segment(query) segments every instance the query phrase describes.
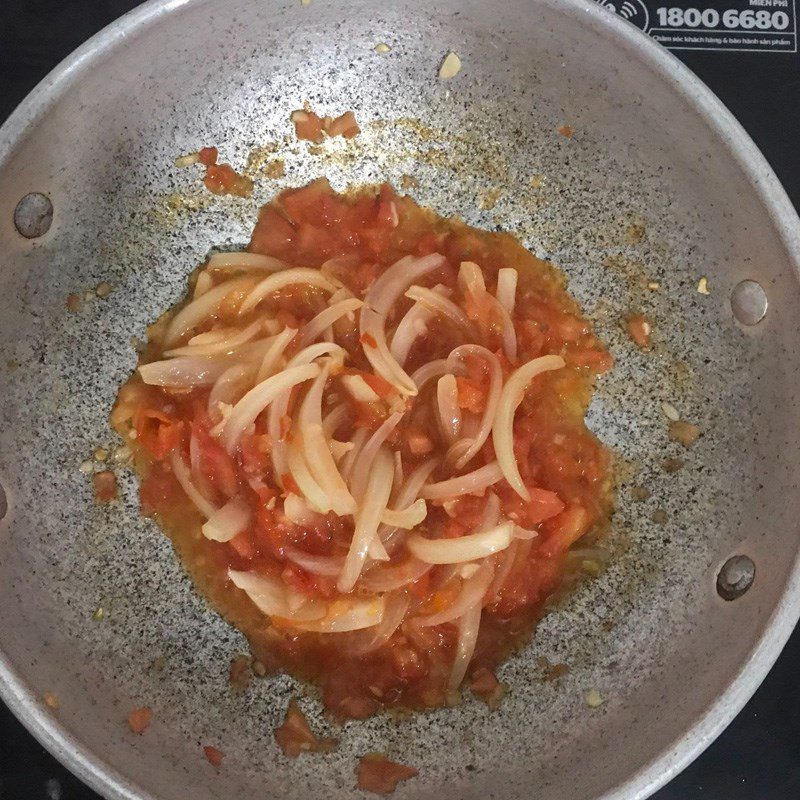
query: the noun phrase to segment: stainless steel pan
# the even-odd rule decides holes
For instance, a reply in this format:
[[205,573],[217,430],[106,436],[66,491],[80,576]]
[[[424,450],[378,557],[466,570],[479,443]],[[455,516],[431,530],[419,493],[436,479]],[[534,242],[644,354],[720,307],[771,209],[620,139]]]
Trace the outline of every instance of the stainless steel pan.
[[[352,790],[356,757],[378,749],[421,770],[397,797],[591,799],[643,798],[685,765],[729,722],[768,670],[798,617],[798,385],[798,219],[768,165],[729,114],[695,77],[645,36],[593,4],[576,0],[419,2],[198,0],[151,1],[95,37],[44,81],[0,130],[0,346],[0,478],[8,503],[0,528],[0,693],[37,737],[86,781],[110,798],[347,797]],[[246,644],[194,594],[159,530],[138,516],[134,481],[125,478],[122,507],[101,510],[92,505],[90,478],[78,468],[97,446],[114,444],[106,421],[117,387],[136,362],[130,338],[183,293],[187,272],[215,245],[245,243],[258,205],[280,188],[326,174],[336,184],[399,178],[407,172],[418,179],[417,199],[474,224],[516,231],[530,247],[560,264],[618,359],[592,407],[591,424],[618,454],[619,500],[612,539],[616,555],[607,573],[583,586],[543,621],[531,645],[500,670],[511,694],[495,714],[474,702],[396,723],[380,718],[345,726],[336,754],[288,762],[277,751],[271,734],[296,686],[286,677],[261,681],[240,696],[227,688],[227,664]],[[236,166],[283,157],[286,177],[274,181],[259,172],[253,201],[210,198],[192,172],[173,168],[174,157],[212,143]],[[288,114],[306,99],[326,113],[354,109],[365,132],[351,144],[330,143],[318,154],[289,139]],[[13,224],[17,202],[32,191],[52,200],[52,225],[38,238],[23,238]],[[735,554],[752,559],[756,576],[748,591],[732,602],[719,597],[716,576]],[[619,326],[622,314],[641,308],[654,319],[656,348],[650,355],[636,352]],[[703,428],[703,436],[689,452],[668,439],[663,401]],[[156,721],[143,737],[132,736],[124,722],[130,708],[152,705]],[[102,280],[114,286],[110,297],[86,300],[78,314],[65,309],[66,294],[90,292]],[[16,223],[30,235],[48,228],[47,210],[21,206]],[[459,52],[464,69],[446,84],[437,80],[437,67],[448,50]],[[199,744],[213,744],[227,753],[219,773],[203,761]],[[544,660],[570,666],[559,682],[547,681]],[[686,463],[674,474],[661,469],[668,456]],[[631,487],[648,487],[651,498],[633,502]],[[41,701],[47,691],[61,700],[55,712]],[[604,699],[599,709],[585,703],[592,688]],[[571,140],[557,133],[562,123],[575,128]],[[486,192],[497,189],[500,197],[489,210]],[[373,51],[379,41],[392,45],[388,55]],[[705,275],[710,294],[696,291]]]

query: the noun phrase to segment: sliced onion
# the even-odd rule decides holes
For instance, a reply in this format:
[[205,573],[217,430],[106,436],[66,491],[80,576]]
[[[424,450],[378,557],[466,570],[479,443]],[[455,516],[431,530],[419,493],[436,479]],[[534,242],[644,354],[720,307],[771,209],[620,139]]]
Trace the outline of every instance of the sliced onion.
[[173,344],[202,322],[216,314],[223,300],[232,293],[246,290],[252,286],[253,281],[250,276],[226,281],[209,290],[182,308],[169,323],[164,338],[164,345],[168,346]]
[[337,587],[341,593],[347,593],[353,589],[365,562],[370,543],[376,536],[381,517],[386,508],[391,491],[393,476],[393,460],[389,451],[381,447],[374,458],[365,492],[355,517],[355,527],[349,551],[345,560],[345,564],[337,582]]
[[285,451],[288,470],[298,487],[301,493],[315,511],[323,514],[332,509],[332,503],[329,496],[312,475],[300,450],[295,443],[287,445]]
[[277,397],[283,392],[290,389],[294,386],[317,376],[320,370],[319,366],[312,364],[287,369],[261,382],[248,392],[244,396],[234,407],[225,425],[222,436],[225,446],[229,453],[233,453],[238,445],[241,436],[247,427],[252,424],[263,410]]
[[412,380],[417,385],[419,392],[431,380],[438,378],[447,373],[447,361],[444,359],[436,359],[427,363],[415,371],[412,376]]
[[497,299],[500,304],[510,316],[514,313],[518,275],[517,270],[513,268],[502,268],[498,270],[496,294]]
[[244,498],[237,496],[230,500],[221,508],[208,518],[207,522],[202,525],[202,534],[208,539],[221,542],[227,542],[249,527],[252,517],[251,508]]
[[360,331],[362,341],[370,340],[375,344],[365,344],[362,349],[364,353],[374,370],[378,375],[394,385],[402,395],[413,396],[417,394],[417,388],[411,379],[391,354],[387,346],[384,325],[385,319],[371,308],[364,306],[360,316]]
[[402,563],[394,566],[376,566],[362,576],[358,585],[371,592],[391,592],[415,582],[432,569],[433,565],[424,563],[412,557]]
[[424,275],[445,264],[446,260],[442,255],[434,253],[420,258],[409,256],[404,257],[391,266],[376,279],[365,296],[365,303],[381,315],[386,315],[390,309],[403,294],[409,286]]
[[287,265],[278,259],[271,256],[243,251],[239,252],[223,252],[210,255],[207,262],[207,269],[220,269],[241,268],[263,270],[271,272],[275,272],[286,269]]
[[517,465],[513,447],[513,431],[514,415],[528,385],[532,379],[543,372],[560,369],[565,366],[564,359],[556,355],[548,355],[531,360],[513,372],[503,388],[497,407],[493,424],[492,433],[495,452],[504,476],[513,489],[526,501],[530,499],[529,492],[523,482]]
[[[400,411],[387,418],[373,434],[358,454],[350,483],[351,493],[359,503],[363,502],[365,492],[373,462],[382,445],[398,424],[403,415]],[[393,476],[393,464],[392,466],[392,478]]]
[[206,498],[197,488],[192,481],[190,472],[183,460],[177,449],[174,449],[170,455],[171,464],[173,473],[181,487],[200,513],[207,519],[211,518],[217,511],[217,507]]
[[531,540],[539,536],[539,531],[532,529],[526,529],[516,524],[514,530],[514,535],[515,539],[526,540]]
[[138,371],[144,383],[171,389],[187,389],[195,387],[213,385],[226,370],[229,363],[222,359],[212,359],[197,357],[182,357],[152,362],[139,366]]
[[445,296],[430,289],[414,285],[405,292],[406,297],[422,304],[434,313],[444,316],[470,338],[474,336],[473,326],[463,310]]
[[320,343],[312,344],[296,353],[287,363],[287,368],[309,363],[322,356],[329,355],[337,362],[342,363],[347,359],[347,353],[340,345],[330,342],[322,342]]
[[197,278],[193,294],[193,299],[199,298],[213,287],[213,277],[206,271],[201,271]]
[[256,380],[259,383],[274,374],[278,369],[285,350],[295,337],[297,330],[287,327],[282,331],[274,336],[262,359],[257,373]]
[[436,564],[455,564],[480,559],[503,550],[509,546],[513,538],[513,522],[504,522],[489,531],[478,532],[451,539],[427,539],[416,533],[408,537],[406,544],[408,549],[415,557],[427,563]]
[[362,301],[356,298],[342,300],[331,305],[318,314],[300,329],[297,341],[297,346],[302,347],[313,342],[332,325],[347,314],[351,314],[363,305]]
[[354,442],[344,442],[333,439],[329,439],[328,442],[330,451],[337,464],[354,448]]
[[273,468],[273,475],[278,483],[283,486],[282,478],[288,471],[286,459],[286,444],[281,438],[283,419],[287,416],[291,395],[291,390],[285,390],[274,400],[269,409],[267,421],[267,431],[272,443],[270,457]]
[[482,611],[480,605],[476,605],[462,616],[459,622],[459,635],[456,650],[456,654],[448,685],[450,692],[456,692],[464,678],[476,646]]
[[302,497],[296,494],[289,492],[284,499],[283,508],[283,514],[291,522],[297,525],[306,526],[313,525],[321,516],[312,510]]
[[[423,486],[439,463],[439,459],[431,458],[418,466],[415,470],[411,472],[401,488],[394,498],[394,508],[403,508],[416,501]],[[383,541],[389,552],[394,551],[401,541],[405,533],[400,534],[397,526],[391,526],[383,524],[379,530],[379,538]]]
[[467,261],[463,261],[460,265],[457,281],[459,286],[463,294],[469,292],[478,296],[482,295],[485,291],[485,280],[480,266],[474,262]]
[[216,330],[213,340],[195,341],[200,337],[195,337],[185,346],[165,351],[164,355],[168,357],[183,356],[207,356],[227,354],[233,352],[237,348],[253,339],[260,331],[262,324],[261,320],[256,320],[249,325],[242,329],[235,328],[220,332]]
[[305,570],[310,573],[330,577],[335,577],[340,573],[344,563],[344,558],[339,556],[320,556],[309,554],[301,550],[286,545],[283,550],[285,557]]
[[279,617],[290,621],[294,624],[301,621],[309,622],[321,619],[325,616],[327,610],[325,604],[315,600],[311,600],[306,602],[298,608],[290,609],[285,589],[281,581],[258,573],[229,570],[227,574],[234,585],[245,592],[262,613],[272,617]]
[[497,526],[500,522],[501,504],[499,497],[495,493],[490,491],[488,494],[487,499],[477,531],[482,531],[489,530]]
[[451,372],[441,377],[437,384],[437,406],[440,425],[445,441],[450,444],[457,440],[461,427],[461,413],[458,403],[458,390],[455,377]]
[[381,522],[386,525],[407,530],[410,530],[421,523],[427,516],[427,507],[425,501],[420,498],[415,501],[411,505],[401,509],[392,510],[387,508],[383,513],[381,517]]
[[295,267],[270,275],[255,286],[245,298],[240,307],[239,314],[243,315],[249,313],[266,297],[291,285],[306,285],[321,289],[332,294],[339,286],[317,269]]
[[358,402],[367,403],[378,402],[380,399],[379,395],[369,386],[361,375],[343,375],[340,379],[343,386],[350,396]]
[[479,492],[503,478],[503,472],[497,461],[485,465],[472,472],[437,483],[429,484],[422,489],[421,496],[426,499],[435,500],[446,500],[474,492]]
[[410,597],[404,592],[390,594],[386,601],[384,613],[382,621],[375,629],[368,640],[355,646],[352,651],[357,655],[363,655],[379,648],[389,640],[402,623],[410,606]]
[[326,364],[309,389],[300,407],[298,418],[298,426],[304,457],[312,475],[331,500],[332,509],[337,515],[342,516],[355,513],[356,503],[338,469],[323,431],[321,406],[324,388],[329,376],[330,366]]
[[487,300],[495,309],[501,321],[503,345],[504,354],[510,361],[515,362],[517,358],[517,340],[516,333],[511,316],[507,310],[499,303],[499,301],[487,292],[484,296]]
[[369,430],[365,428],[359,428],[352,437],[353,448],[345,456],[340,468],[340,472],[345,480],[349,482],[354,465],[370,434]]
[[215,414],[220,403],[232,405],[240,399],[244,386],[250,382],[253,370],[246,364],[235,364],[224,371],[212,388],[208,398],[207,409],[211,415]]
[[363,347],[366,356],[375,370],[380,376],[394,384],[402,394],[412,396],[417,394],[417,388],[390,352],[386,342],[385,323],[388,312],[410,284],[417,279],[445,263],[444,257],[438,254],[433,254],[420,258],[406,257],[395,263],[377,278],[365,296],[365,306],[361,309],[360,330],[362,338],[370,336],[376,345]]
[[478,431],[471,439],[469,446],[455,460],[456,469],[462,469],[481,449],[487,440],[491,432],[498,403],[501,395],[503,378],[501,365],[498,357],[486,348],[476,344],[468,344],[455,348],[448,357],[447,364],[452,368],[462,358],[469,356],[482,358],[488,365],[490,376],[490,384],[485,407]]
[[323,431],[327,439],[333,439],[337,431],[345,420],[349,418],[350,414],[350,409],[346,403],[340,403],[328,412],[322,422]]
[[494,569],[490,561],[486,561],[479,565],[467,565],[476,567],[474,573],[464,581],[461,591],[451,605],[434,614],[416,618],[415,623],[423,627],[428,627],[450,622],[462,616],[475,606],[483,607],[483,599],[490,587],[494,576]]
[[382,595],[371,599],[339,599],[329,605],[327,615],[323,618],[318,620],[293,622],[297,628],[307,631],[322,633],[340,633],[368,628],[379,625],[383,618],[385,610],[385,599]]
[[497,600],[507,579],[511,572],[518,552],[519,544],[516,539],[509,546],[498,558],[500,558],[492,584],[489,590],[489,595],[492,601]]
[[399,449],[394,452],[394,478],[393,489],[399,489],[404,482],[404,471],[402,459],[402,453]]
[[[392,337],[390,347],[390,353],[399,365],[403,366],[414,343],[424,330],[426,324],[433,316],[433,312],[422,303],[416,301],[399,322]],[[438,285],[432,290],[437,293],[442,294],[447,291],[445,287]]]

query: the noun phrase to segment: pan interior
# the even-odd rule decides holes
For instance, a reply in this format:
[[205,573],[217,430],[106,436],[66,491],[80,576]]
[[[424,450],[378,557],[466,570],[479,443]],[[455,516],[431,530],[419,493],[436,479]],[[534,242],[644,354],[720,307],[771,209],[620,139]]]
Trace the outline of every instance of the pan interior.
[[[702,741],[703,730],[684,737],[751,659],[790,579],[797,554],[796,524],[798,355],[791,322],[800,314],[793,261],[759,190],[718,128],[700,114],[691,95],[648,63],[638,45],[577,3],[398,2],[284,3],[217,0],[142,12],[29,108],[1,155],[0,222],[3,292],[0,298],[0,477],[10,508],[0,527],[0,650],[32,694],[19,702],[27,714],[40,714],[43,692],[59,696],[58,724],[117,773],[105,792],[170,798],[351,796],[356,758],[374,749],[419,768],[421,776],[403,787],[404,796],[575,798],[609,796],[658,757],[662,776]],[[124,472],[120,505],[97,509],[82,463],[98,447],[115,447],[106,419],[118,387],[136,363],[131,338],[183,294],[187,274],[212,247],[245,244],[259,205],[279,190],[324,175],[337,187],[414,176],[416,200],[478,226],[513,231],[535,252],[558,263],[618,362],[601,384],[590,415],[591,426],[617,454],[618,504],[611,540],[616,555],[605,574],[584,584],[543,621],[531,645],[499,670],[510,694],[494,714],[476,701],[399,722],[380,717],[344,726],[336,753],[290,761],[281,756],[271,734],[293,693],[321,732],[330,729],[311,693],[284,676],[257,681],[242,695],[231,692],[226,670],[245,642],[196,596],[155,524],[139,519],[135,481]],[[175,157],[213,143],[235,167],[247,167],[257,182],[253,200],[213,197],[202,188],[197,171],[173,167]],[[293,141],[288,116],[306,100],[322,114],[354,109],[364,131],[356,140],[313,147]],[[48,194],[54,205],[53,227],[41,239],[23,240],[12,227],[15,202],[31,190]],[[733,603],[715,595],[715,572],[734,552],[750,555],[757,567],[754,588]],[[746,277],[760,282],[769,297],[768,317],[750,329],[733,321],[728,297]],[[654,350],[640,353],[627,338],[620,320],[638,310],[654,320]],[[669,439],[665,401],[703,432],[690,450]],[[126,714],[141,704],[153,707],[156,722],[140,739],[127,731]],[[448,83],[437,80],[438,65],[450,49],[459,53],[463,70]],[[219,772],[203,761],[200,746],[210,743],[227,754]],[[634,781],[627,796],[644,796],[657,780],[649,772]],[[103,280],[114,288],[108,298],[86,297]],[[729,700],[736,705],[754,686],[741,682]],[[66,310],[69,292],[83,297],[80,312]],[[286,165],[283,178],[268,177],[277,158]],[[590,709],[585,695],[594,688],[604,703]],[[635,502],[632,487],[648,488],[649,498]],[[665,458],[684,462],[676,472],[664,471]],[[548,664],[570,667],[554,682]]]

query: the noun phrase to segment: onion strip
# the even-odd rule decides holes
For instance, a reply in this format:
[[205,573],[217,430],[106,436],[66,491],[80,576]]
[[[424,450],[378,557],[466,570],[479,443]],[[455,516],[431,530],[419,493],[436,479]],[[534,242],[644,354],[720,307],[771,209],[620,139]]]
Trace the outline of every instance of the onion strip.
[[211,515],[202,527],[202,534],[208,539],[220,542],[228,542],[248,527],[252,518],[252,514],[249,504],[239,495],[230,500],[221,508]]
[[514,312],[518,279],[518,273],[516,269],[512,268],[502,268],[498,270],[497,278],[496,297],[500,304],[510,316]]
[[234,407],[223,429],[222,436],[225,447],[229,453],[233,453],[238,445],[241,436],[245,430],[273,400],[283,392],[298,384],[315,377],[319,374],[320,368],[315,363],[287,369],[259,383],[248,392],[244,396]]
[[483,490],[497,482],[503,478],[503,472],[498,462],[494,461],[472,472],[440,482],[429,484],[422,489],[421,496],[426,499],[433,500],[446,500],[463,495]]
[[164,335],[164,346],[172,345],[200,323],[217,312],[224,299],[234,292],[241,291],[252,286],[252,278],[244,277],[226,281],[205,292],[199,297],[182,308],[171,320]]
[[427,539],[416,533],[411,535],[406,542],[409,551],[419,560],[433,564],[457,564],[482,558],[503,550],[509,546],[513,539],[513,522],[504,522],[490,530],[469,534],[453,539]]
[[386,449],[380,448],[376,454],[363,499],[360,503],[355,520],[355,527],[349,551],[345,560],[345,564],[337,582],[337,587],[342,594],[351,591],[355,585],[365,562],[370,543],[376,535],[382,514],[386,508],[391,491],[393,476],[393,458]]
[[187,467],[177,449],[174,449],[170,455],[170,461],[173,473],[176,479],[186,495],[192,502],[200,513],[208,520],[215,515],[218,509],[199,491],[192,481],[189,468]]
[[274,272],[286,269],[287,265],[278,259],[271,256],[242,251],[240,252],[223,252],[211,254],[206,263],[207,268],[220,270],[233,268],[256,269]]
[[332,294],[340,287],[317,269],[295,267],[271,275],[265,278],[254,287],[244,299],[239,309],[239,316],[244,315],[252,311],[266,297],[291,285],[302,285],[315,287]]
[[346,315],[354,312],[363,305],[362,301],[356,298],[342,300],[326,308],[309,321],[300,331],[297,341],[297,346],[302,347],[312,342],[318,337],[324,333],[327,328]]
[[478,430],[465,451],[456,458],[455,465],[457,469],[462,469],[481,449],[490,435],[498,403],[501,395],[503,383],[502,368],[498,357],[486,348],[476,344],[468,344],[455,348],[449,355],[447,361],[449,367],[453,368],[458,362],[461,357],[472,355],[484,359],[488,366],[490,375],[490,384],[485,407]]
[[483,599],[490,587],[494,576],[494,569],[490,561],[484,561],[473,575],[463,582],[461,592],[452,604],[438,612],[433,614],[416,618],[414,622],[422,627],[429,627],[450,622],[462,616],[475,606],[482,607]]
[[530,499],[530,495],[522,480],[513,450],[513,431],[514,415],[528,385],[533,378],[542,373],[563,368],[565,364],[564,359],[556,355],[548,355],[531,360],[513,372],[503,387],[496,411],[492,429],[493,442],[498,463],[504,476],[513,489],[526,501]]

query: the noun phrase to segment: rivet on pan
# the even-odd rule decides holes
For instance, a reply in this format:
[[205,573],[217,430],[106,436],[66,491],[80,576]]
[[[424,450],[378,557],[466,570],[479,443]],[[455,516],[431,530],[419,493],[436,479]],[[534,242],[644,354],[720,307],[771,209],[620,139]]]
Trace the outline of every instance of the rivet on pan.
[[3,519],[6,515],[8,508],[7,497],[4,488],[0,483],[0,519]]
[[768,301],[765,291],[757,281],[747,279],[742,281],[735,286],[731,295],[731,306],[733,315],[737,321],[746,326],[753,326],[760,322],[767,313]]
[[44,235],[50,228],[53,217],[53,205],[48,197],[38,192],[32,192],[23,196],[17,204],[14,213],[14,224],[18,231],[23,237],[31,239]]
[[717,577],[717,592],[724,600],[731,601],[737,599],[747,592],[753,582],[755,574],[755,563],[746,555],[736,555],[728,559],[723,565]]

